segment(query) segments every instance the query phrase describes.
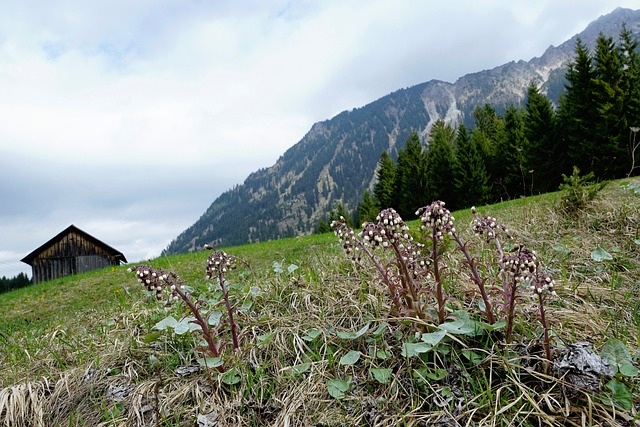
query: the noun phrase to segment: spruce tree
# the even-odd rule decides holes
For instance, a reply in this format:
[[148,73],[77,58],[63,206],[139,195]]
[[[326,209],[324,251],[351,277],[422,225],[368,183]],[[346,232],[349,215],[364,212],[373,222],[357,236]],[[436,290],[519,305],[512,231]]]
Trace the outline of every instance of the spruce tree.
[[566,75],[565,95],[561,99],[558,115],[559,125],[559,143],[566,148],[567,159],[557,159],[562,162],[561,169],[566,173],[570,173],[574,165],[586,173],[591,169],[591,160],[589,152],[593,138],[593,125],[595,121],[595,104],[593,98],[593,79],[594,75],[593,60],[585,44],[578,38],[575,51],[575,58],[569,65]]
[[484,158],[478,145],[472,138],[464,125],[462,123],[458,128],[456,139],[454,154],[455,160],[453,164],[453,178],[457,204],[459,208],[468,207],[478,204],[482,204],[488,201],[490,190],[489,177],[485,165]]
[[[622,66],[623,68],[622,84],[624,95],[624,121],[625,129],[622,131],[628,131],[627,158],[629,163],[631,163],[633,146],[633,138],[634,132],[630,129],[640,127],[640,54],[638,51],[639,42],[627,28],[624,24],[620,33]],[[640,156],[640,151],[636,148],[635,157],[635,164],[629,164],[628,174],[636,174],[640,171],[634,168],[638,166],[638,156]]]
[[374,187],[374,200],[379,210],[385,209],[391,207],[397,208],[397,200],[395,192],[396,180],[396,164],[387,152],[383,151],[378,162],[378,168],[376,172],[377,182]]
[[413,130],[408,139],[404,148],[399,151],[397,166],[396,183],[396,194],[398,197],[398,205],[397,209],[401,216],[405,218],[413,217],[417,209],[424,205],[425,189],[426,191],[425,181],[426,163],[423,148],[418,134]]
[[608,179],[622,176],[628,169],[629,164],[626,151],[628,128],[625,122],[622,60],[620,51],[611,38],[601,34],[597,37],[594,60],[593,98],[596,104],[596,119],[594,129],[594,137],[589,151],[592,159],[591,168],[582,172],[593,171],[596,177]]
[[525,129],[525,136],[528,143],[526,149],[526,169],[532,173],[538,190],[544,192],[556,190],[562,179],[562,173],[568,172],[564,169],[568,166],[561,163],[561,159],[566,158],[567,153],[563,150],[564,144],[558,144],[556,132],[556,114],[550,101],[547,97],[540,93],[536,85],[532,82],[527,89]]
[[456,209],[455,190],[453,179],[454,147],[456,136],[456,131],[450,125],[439,119],[434,124],[429,134],[429,148],[426,153],[426,194],[422,204],[428,204],[435,200],[440,200],[445,201],[450,209]]
[[524,155],[527,143],[525,136],[525,127],[524,112],[520,109],[510,104],[506,110],[504,118],[505,134],[505,138],[498,140],[498,144],[496,154],[497,163],[502,165],[502,169],[498,179],[497,185],[502,192],[501,198],[513,199],[526,193],[527,172]]
[[374,221],[380,210],[376,205],[375,201],[370,192],[367,188],[363,194],[363,198],[358,210],[358,222],[361,224],[370,221]]

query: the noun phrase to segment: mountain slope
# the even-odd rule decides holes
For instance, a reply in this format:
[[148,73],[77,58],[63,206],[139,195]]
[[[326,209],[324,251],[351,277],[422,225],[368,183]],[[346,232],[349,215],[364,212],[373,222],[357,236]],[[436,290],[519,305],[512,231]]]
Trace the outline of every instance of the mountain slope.
[[310,232],[336,201],[341,201],[347,209],[355,209],[365,189],[372,187],[375,177],[375,167],[382,151],[387,149],[394,157],[412,130],[417,130],[424,141],[434,121],[439,120],[473,126],[473,112],[476,106],[489,103],[501,114],[508,104],[522,105],[528,84],[532,81],[539,85],[556,103],[564,85],[564,72],[567,62],[572,59],[577,37],[591,48],[600,32],[616,38],[624,21],[634,34],[640,34],[640,11],[619,8],[590,24],[584,31],[557,47],[550,46],[541,57],[525,61],[511,62],[486,71],[465,75],[453,83],[434,80],[394,92],[363,107],[343,112],[331,119],[314,124],[302,140],[285,152],[273,166],[253,173],[243,183],[218,197],[196,223],[180,234],[166,249],[167,254],[187,252],[201,247],[205,243],[231,245],[292,236]]

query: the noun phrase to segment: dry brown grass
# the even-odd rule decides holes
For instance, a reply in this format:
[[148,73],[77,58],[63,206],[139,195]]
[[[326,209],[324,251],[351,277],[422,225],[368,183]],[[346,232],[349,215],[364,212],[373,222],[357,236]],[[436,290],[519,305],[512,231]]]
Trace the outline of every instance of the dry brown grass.
[[[543,370],[536,306],[524,301],[521,307],[521,341],[508,347],[451,337],[450,354],[432,352],[428,362],[441,367],[447,375],[439,380],[422,380],[417,376],[425,362],[417,358],[408,359],[400,355],[402,343],[415,332],[405,319],[391,319],[384,288],[368,273],[356,274],[335,244],[299,257],[287,256],[302,267],[293,274],[274,274],[268,267],[256,269],[246,282],[263,290],[249,311],[241,316],[243,351],[227,361],[227,369],[237,368],[242,381],[230,386],[217,371],[199,370],[188,375],[179,374],[177,368],[192,365],[198,355],[190,341],[167,334],[154,342],[144,342],[159,309],[136,292],[127,297],[128,310],[120,307],[105,319],[100,312],[83,312],[79,322],[43,328],[38,338],[42,346],[29,345],[30,353],[1,378],[11,383],[0,390],[0,426],[194,426],[199,416],[217,426],[347,426],[430,425],[495,426],[521,425],[572,426],[637,426],[640,398],[634,397],[634,409],[627,414],[605,404],[592,392],[569,398],[563,391],[563,379]],[[551,329],[559,336],[554,343],[590,341],[597,350],[611,335],[623,340],[637,361],[639,321],[632,309],[640,299],[640,246],[632,241],[638,237],[640,220],[637,197],[623,191],[613,182],[589,208],[570,221],[556,210],[556,199],[549,197],[533,202],[525,200],[484,210],[509,226],[516,239],[535,249],[557,280],[559,298],[548,306]],[[327,381],[334,379],[350,379],[351,389],[340,401],[327,394]],[[475,288],[460,282],[455,290],[460,308],[471,308]],[[356,331],[371,321],[371,331],[351,341],[339,338],[335,331]],[[601,246],[616,256],[612,262],[595,262],[589,253]],[[389,383],[381,384],[373,378],[370,368],[391,368]],[[337,363],[350,349],[361,352],[361,360],[353,366]],[[470,349],[483,357],[478,365],[465,364],[462,352]],[[389,325],[380,336],[373,336],[373,330],[384,321]],[[385,360],[375,358],[376,350],[390,351],[391,357]],[[317,329],[319,336],[310,341],[308,332]],[[637,379],[628,385],[638,394]],[[558,244],[571,249],[568,253],[557,250]],[[12,337],[12,345],[18,346],[22,338]],[[271,337],[263,345],[257,337]]]

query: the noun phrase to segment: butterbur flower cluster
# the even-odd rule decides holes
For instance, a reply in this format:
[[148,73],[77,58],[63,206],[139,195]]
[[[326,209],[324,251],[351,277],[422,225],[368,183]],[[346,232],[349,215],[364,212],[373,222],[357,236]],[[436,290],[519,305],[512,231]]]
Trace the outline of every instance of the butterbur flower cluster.
[[376,218],[376,223],[371,222],[363,224],[363,229],[360,235],[366,243],[376,246],[381,245],[385,247],[403,240],[409,242],[413,240],[409,232],[409,228],[396,211],[391,207],[380,212]]
[[502,260],[502,268],[503,272],[514,278],[517,282],[525,282],[531,279],[536,274],[538,263],[535,252],[521,246],[519,246],[504,256]]
[[163,299],[163,293],[167,292],[169,296],[168,303],[172,298],[177,296],[177,289],[184,290],[184,284],[176,274],[172,272],[168,272],[162,269],[155,269],[146,265],[140,265],[128,269],[129,272],[135,272],[138,282],[142,284],[151,292],[155,292],[156,298],[159,300]]
[[445,234],[451,234],[455,233],[454,221],[455,219],[449,210],[445,208],[445,202],[439,201],[435,201],[431,204],[421,208],[416,211],[416,215],[421,216],[421,228],[424,230],[428,229],[433,231],[432,235],[436,240],[441,241],[444,237]]
[[206,272],[206,278],[210,280],[213,278],[217,278],[221,275],[225,274],[229,270],[233,269],[236,265],[236,261],[235,257],[230,256],[223,251],[213,251],[209,256],[207,261]]
[[346,225],[344,217],[340,217],[340,221],[332,221],[331,226],[334,230],[334,232],[338,237],[342,243],[343,248],[348,255],[350,255],[353,261],[360,261],[360,252],[354,230]]
[[474,234],[480,236],[485,235],[488,242],[501,236],[499,234],[504,234],[507,238],[512,239],[511,235],[506,227],[497,223],[496,219],[488,215],[478,216],[475,206],[471,208],[471,210],[474,217],[472,223],[472,230]]

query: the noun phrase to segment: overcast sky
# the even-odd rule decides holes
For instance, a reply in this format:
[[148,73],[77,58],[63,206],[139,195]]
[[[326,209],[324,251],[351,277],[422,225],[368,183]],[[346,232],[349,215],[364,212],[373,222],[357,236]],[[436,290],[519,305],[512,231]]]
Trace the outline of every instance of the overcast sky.
[[639,8],[637,0],[457,0],[326,0],[256,0],[252,1],[124,0],[5,0],[0,3],[0,276],[12,277],[22,271],[31,275],[30,267],[18,261],[59,232],[73,224],[124,253],[130,263],[157,256],[181,231],[193,224],[215,199],[259,168],[271,166],[284,151],[299,141],[315,122],[331,118],[342,111],[360,107],[398,89],[435,79],[451,82],[468,73],[489,69],[510,61],[538,57],[551,45],[557,46],[585,28],[588,23],[618,7]]

